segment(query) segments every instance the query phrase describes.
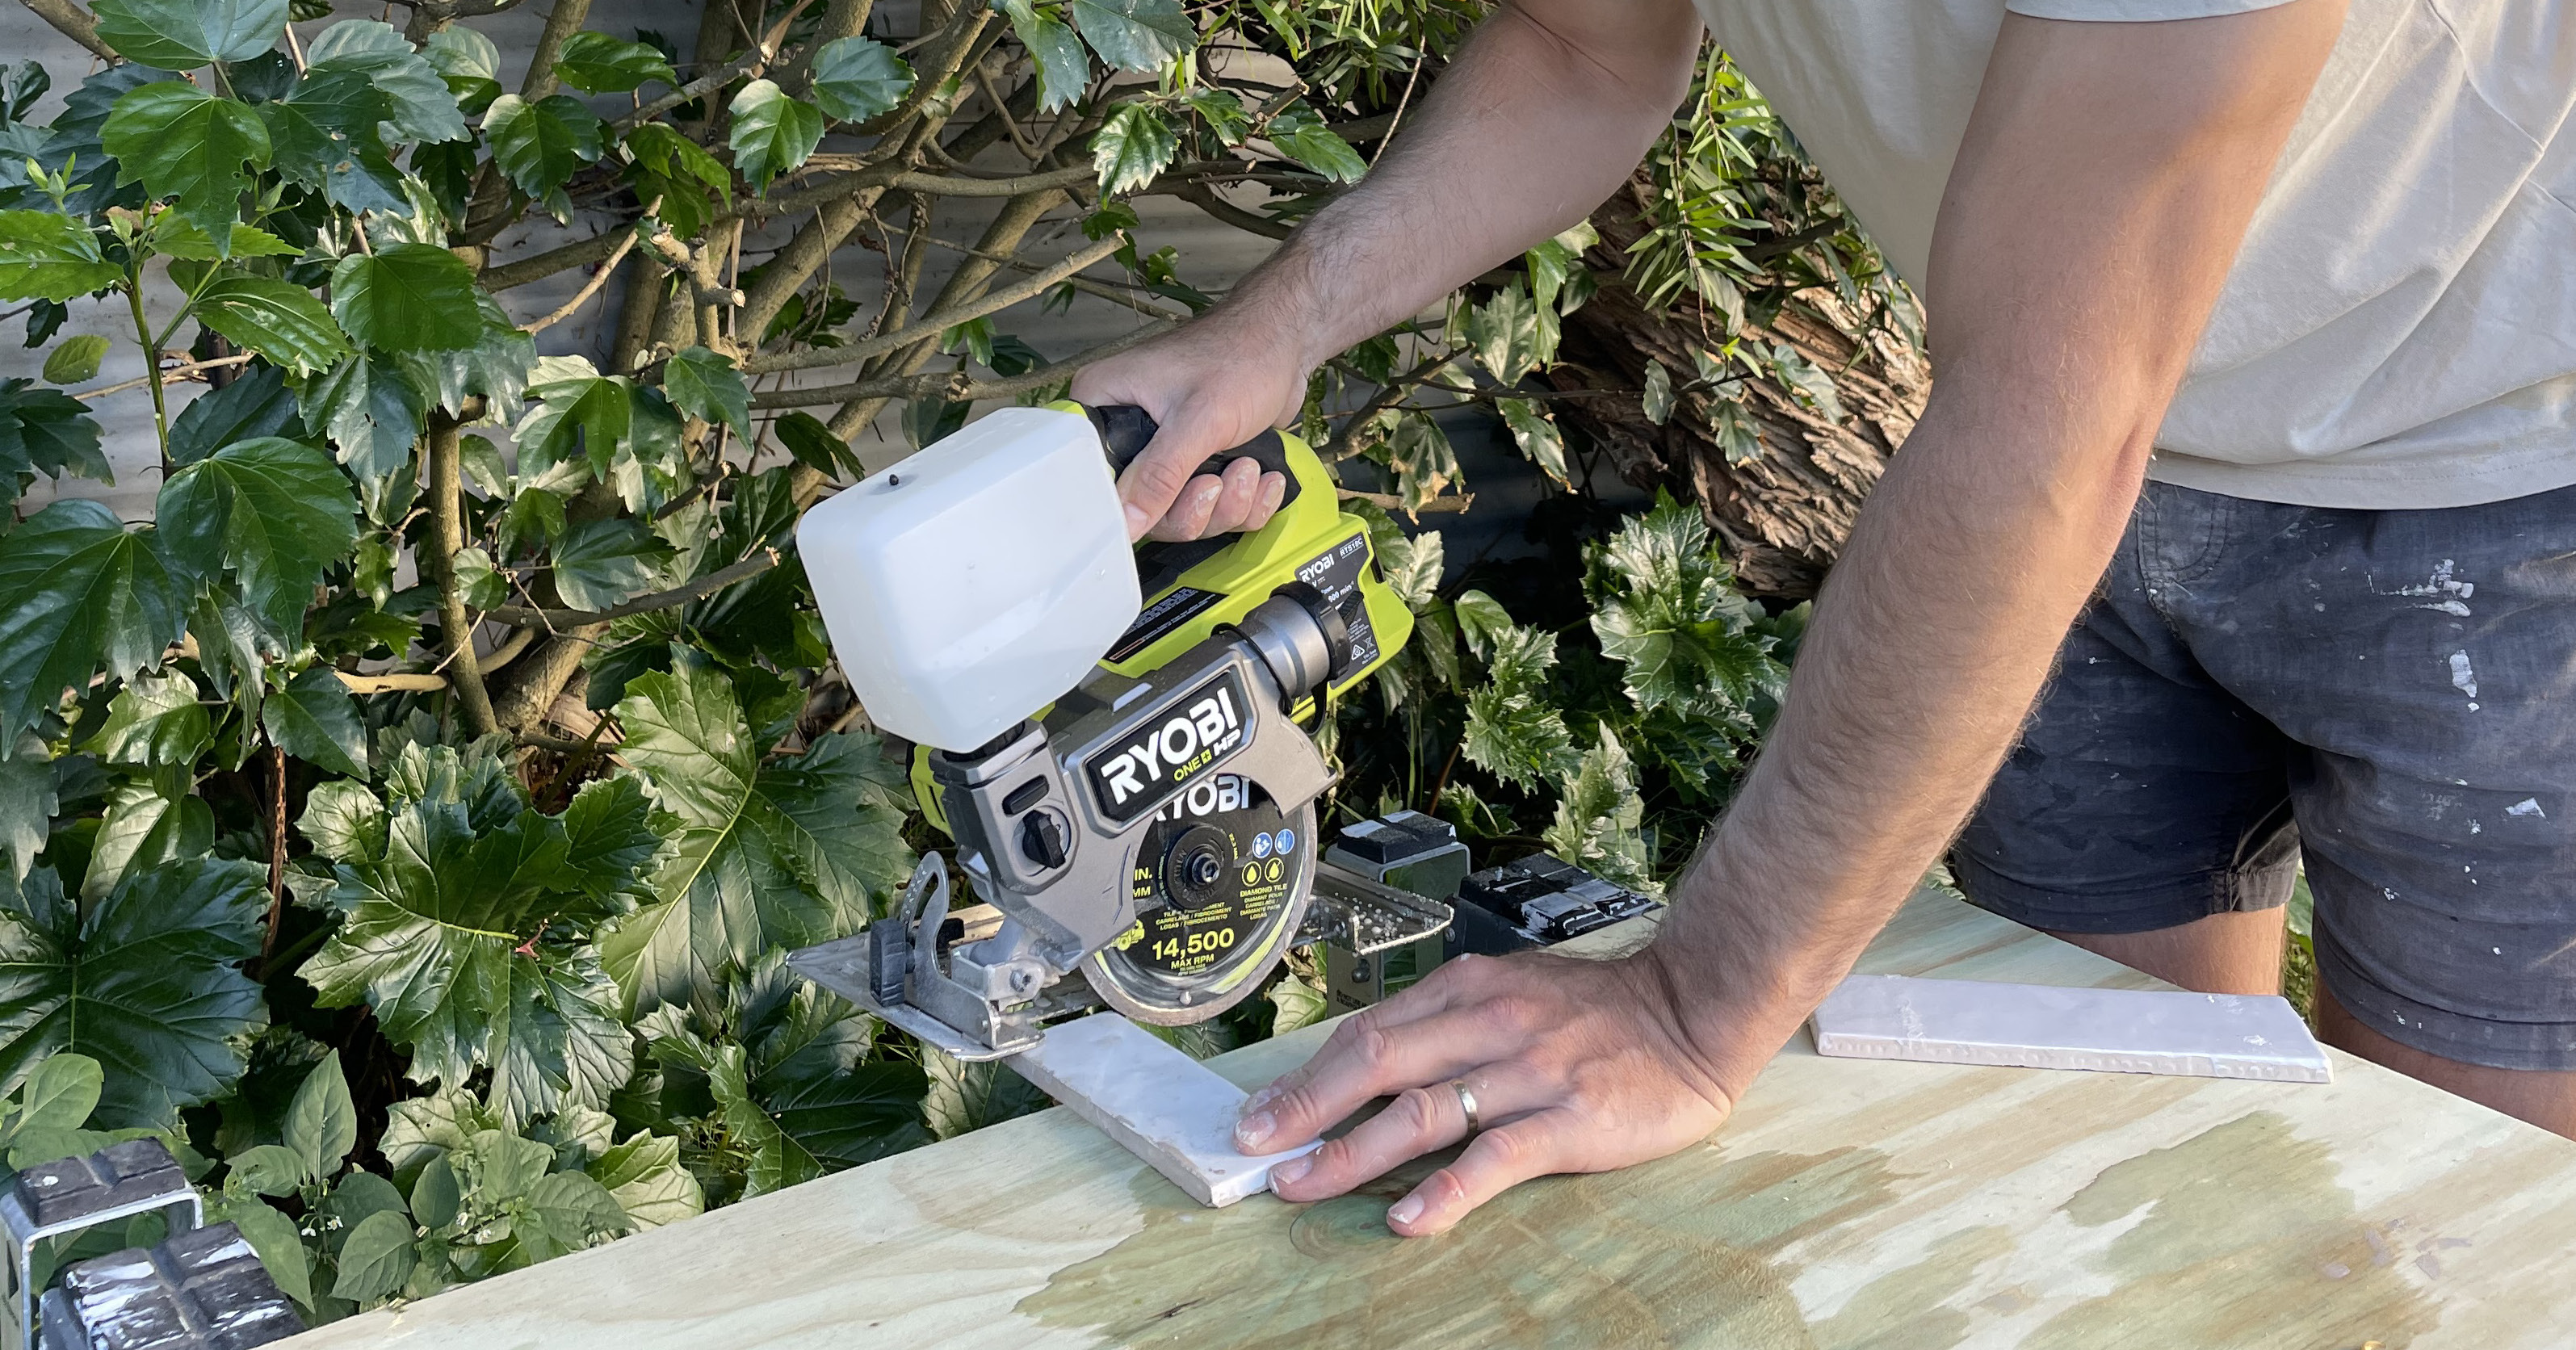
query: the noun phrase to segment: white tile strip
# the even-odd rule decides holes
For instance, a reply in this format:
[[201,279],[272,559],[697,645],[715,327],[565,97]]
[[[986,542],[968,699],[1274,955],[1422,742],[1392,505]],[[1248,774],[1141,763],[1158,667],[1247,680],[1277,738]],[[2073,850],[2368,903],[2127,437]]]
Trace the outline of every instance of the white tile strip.
[[1846,979],[1810,1017],[1817,1051],[1826,1056],[2298,1082],[2329,1082],[2327,1057],[2285,998],[2045,986],[1860,974]]
[[1119,1014],[1101,1013],[1047,1028],[1039,1047],[1006,1060],[1013,1069],[1113,1138],[1204,1204],[1219,1208],[1267,1189],[1271,1167],[1311,1151],[1317,1144],[1259,1156],[1240,1155],[1230,1141],[1246,1092]]

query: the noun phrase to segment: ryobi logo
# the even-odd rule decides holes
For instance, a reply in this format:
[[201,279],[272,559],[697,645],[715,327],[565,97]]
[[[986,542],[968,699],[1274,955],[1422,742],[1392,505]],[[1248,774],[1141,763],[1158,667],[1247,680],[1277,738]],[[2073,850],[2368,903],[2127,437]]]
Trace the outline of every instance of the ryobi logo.
[[1103,814],[1122,824],[1160,808],[1175,795],[1199,782],[1203,774],[1244,744],[1243,712],[1250,706],[1238,672],[1229,669],[1165,706],[1169,710],[1148,721],[1087,761],[1086,771]]

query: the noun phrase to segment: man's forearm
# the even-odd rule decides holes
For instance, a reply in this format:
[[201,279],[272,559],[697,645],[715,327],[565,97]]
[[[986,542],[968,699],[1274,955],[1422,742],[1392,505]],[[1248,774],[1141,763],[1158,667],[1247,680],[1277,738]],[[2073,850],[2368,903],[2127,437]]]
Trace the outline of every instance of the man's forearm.
[[[1739,1092],[1884,922],[1972,808],[2045,680],[2057,645],[2104,569],[2137,493],[2155,432],[2267,176],[2340,20],[2339,4],[2314,0],[2256,14],[2170,24],[2066,24],[2009,17],[1940,222],[1927,298],[1940,370],[1931,404],[1864,511],[1821,601],[1780,719],[1737,800],[1686,883],[1657,957],[1697,1010],[1722,1079]],[[2062,128],[2100,122],[2115,108],[2117,133],[2071,145]],[[2155,72],[2193,71],[2179,86]]]
[[1364,182],[1319,212],[1240,285],[1210,319],[1251,323],[1294,337],[1308,366],[1409,318],[1470,279],[1578,222],[1619,187],[1685,96],[1701,30],[1694,11],[1679,0],[1523,0],[1498,9],[1445,72]]

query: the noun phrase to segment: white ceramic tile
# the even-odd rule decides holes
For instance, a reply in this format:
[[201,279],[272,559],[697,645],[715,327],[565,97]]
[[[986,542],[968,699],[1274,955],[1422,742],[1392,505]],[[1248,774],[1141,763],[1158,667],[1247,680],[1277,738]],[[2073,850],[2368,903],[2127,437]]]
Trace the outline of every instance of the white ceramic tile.
[[1101,1013],[1048,1028],[1039,1046],[1007,1061],[1012,1068],[1113,1138],[1206,1205],[1221,1207],[1267,1189],[1271,1167],[1312,1150],[1317,1144],[1259,1156],[1241,1155],[1232,1145],[1232,1131],[1247,1093],[1119,1014]]
[[2290,1004],[2283,998],[2196,994],[2187,992],[2076,988],[1893,976],[1849,976],[1810,1018],[1818,1053],[1830,1056],[2318,1083],[2331,1081],[2328,1060]]

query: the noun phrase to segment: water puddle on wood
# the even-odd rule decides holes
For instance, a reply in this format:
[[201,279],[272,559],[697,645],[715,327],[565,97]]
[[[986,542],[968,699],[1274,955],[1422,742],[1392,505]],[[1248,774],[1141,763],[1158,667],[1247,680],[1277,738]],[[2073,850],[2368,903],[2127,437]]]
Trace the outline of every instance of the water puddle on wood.
[[2284,1346],[2350,1347],[2374,1342],[2388,1350],[2403,1350],[2438,1322],[2438,1305],[2402,1273],[2412,1254],[2390,1236],[2395,1224],[2364,1222],[2325,1144],[2296,1136],[2286,1118],[2260,1110],[2106,1169],[2062,1207],[2077,1224],[2092,1227],[2147,1213],[2110,1244],[2100,1263],[2122,1286],[2058,1314],[2022,1343],[2022,1350],[2120,1350],[2124,1347],[2190,1346],[2203,1350],[2267,1350]]
[[1745,1350],[1820,1350],[1787,1286],[1793,1270],[1772,1260],[1791,1241],[1872,1211],[1894,1198],[1897,1177],[1878,1151],[1848,1149],[1817,1155],[1757,1154],[1712,1164],[1706,1148],[1617,1174],[1547,1179],[1514,1189],[1440,1237],[1407,1241],[1384,1228],[1383,1211],[1449,1156],[1416,1162],[1352,1195],[1300,1208],[1259,1196],[1226,1210],[1203,1210],[1148,1173],[1135,1188],[1146,1211],[1144,1229],[1098,1258],[1067,1268],[1017,1306],[1019,1312],[1052,1327],[1096,1332],[1121,1345],[1258,1350],[1390,1346],[1723,1346]]

